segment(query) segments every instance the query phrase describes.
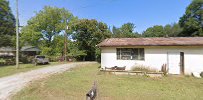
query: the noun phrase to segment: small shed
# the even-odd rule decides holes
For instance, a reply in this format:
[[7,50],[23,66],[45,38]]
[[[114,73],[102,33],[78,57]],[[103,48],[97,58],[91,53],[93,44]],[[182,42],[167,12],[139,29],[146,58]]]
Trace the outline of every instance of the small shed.
[[21,51],[23,55],[32,56],[34,56],[40,53],[41,50],[37,47],[33,46],[25,46],[23,47],[22,47],[20,51]]

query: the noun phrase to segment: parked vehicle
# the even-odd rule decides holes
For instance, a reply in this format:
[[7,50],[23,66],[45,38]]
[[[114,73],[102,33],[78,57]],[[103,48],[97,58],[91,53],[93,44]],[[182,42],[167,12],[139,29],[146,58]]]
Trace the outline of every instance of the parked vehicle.
[[36,55],[34,59],[33,58],[33,62],[35,65],[42,64],[49,64],[49,59],[42,55]]

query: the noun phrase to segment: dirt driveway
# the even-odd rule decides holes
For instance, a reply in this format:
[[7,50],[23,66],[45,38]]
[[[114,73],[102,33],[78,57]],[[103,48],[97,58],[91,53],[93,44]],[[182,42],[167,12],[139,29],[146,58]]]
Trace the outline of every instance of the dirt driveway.
[[38,80],[39,79],[44,78],[52,74],[59,73],[61,73],[74,67],[86,64],[94,63],[96,62],[77,62],[73,63],[65,64],[53,66],[42,68],[39,69],[26,72],[17,74],[11,76],[0,78],[0,100],[9,100],[9,98],[12,94],[13,95],[19,91],[24,87],[30,82],[34,80]]

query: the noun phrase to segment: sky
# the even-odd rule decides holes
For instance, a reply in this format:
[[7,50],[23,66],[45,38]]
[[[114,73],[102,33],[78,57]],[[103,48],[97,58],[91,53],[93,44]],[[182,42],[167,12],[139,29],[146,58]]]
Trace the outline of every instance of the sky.
[[[136,27],[134,31],[141,32],[142,32],[148,28],[153,26],[156,25],[161,25],[172,24],[176,22],[178,22],[179,19],[185,12],[186,7],[190,4],[192,0],[18,0],[19,2],[19,14],[20,14],[19,18],[21,26],[25,26],[30,18],[36,15],[36,12],[38,12],[43,9],[44,6],[53,6],[62,8],[63,7],[70,11],[74,16],[78,16],[78,18],[96,19],[97,20],[105,23],[110,27],[114,26],[119,27],[125,23],[129,22],[134,23]],[[16,15],[15,10],[15,0],[9,0],[11,9],[14,14],[15,15]]]

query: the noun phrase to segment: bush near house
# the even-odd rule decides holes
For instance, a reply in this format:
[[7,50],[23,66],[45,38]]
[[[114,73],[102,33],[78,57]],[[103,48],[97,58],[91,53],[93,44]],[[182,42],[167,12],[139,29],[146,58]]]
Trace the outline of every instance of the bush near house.
[[20,57],[20,62],[24,63],[25,64],[32,63],[32,62],[34,58],[34,56],[28,56],[24,55]]
[[200,75],[203,79],[203,72],[201,72]]
[[157,70],[155,69],[153,69],[149,67],[141,65],[137,65],[139,66],[134,66],[132,69],[132,71],[137,71],[150,72],[157,72]]
[[14,65],[15,63],[15,58],[11,57],[12,58],[0,58],[0,66],[7,65]]
[[0,58],[0,65],[4,65],[5,64],[5,60],[2,58]]

